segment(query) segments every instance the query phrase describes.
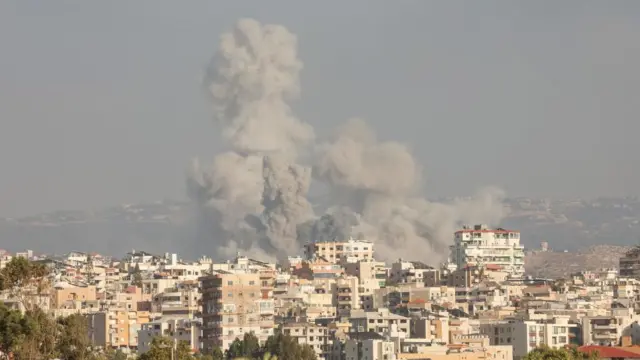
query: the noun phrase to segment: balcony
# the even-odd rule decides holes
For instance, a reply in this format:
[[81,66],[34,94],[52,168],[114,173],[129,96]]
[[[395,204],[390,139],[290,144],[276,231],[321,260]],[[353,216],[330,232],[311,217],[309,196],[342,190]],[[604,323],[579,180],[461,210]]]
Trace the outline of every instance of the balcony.
[[274,323],[273,320],[263,320],[259,321],[259,326],[262,328],[272,328],[274,327]]
[[608,324],[592,324],[593,329],[596,330],[613,330],[617,329],[617,325],[615,324],[610,323]]
[[616,333],[600,332],[602,333],[597,333],[593,334],[593,338],[597,340],[617,340],[618,338],[617,334]]

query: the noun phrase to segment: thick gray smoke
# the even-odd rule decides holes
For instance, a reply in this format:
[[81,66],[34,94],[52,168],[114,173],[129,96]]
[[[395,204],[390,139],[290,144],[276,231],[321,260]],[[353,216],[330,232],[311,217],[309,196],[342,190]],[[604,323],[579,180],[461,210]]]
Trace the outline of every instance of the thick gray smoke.
[[222,135],[229,147],[229,151],[218,155],[209,169],[201,169],[197,162],[188,176],[189,193],[198,206],[201,241],[209,241],[214,249],[222,249],[221,257],[231,256],[232,252],[239,251],[262,257],[266,254],[279,255],[296,253],[296,225],[312,216],[306,196],[310,183],[310,170],[295,164],[298,150],[313,140],[313,129],[293,116],[288,100],[295,99],[299,94],[299,75],[302,65],[297,56],[297,41],[295,36],[282,26],[261,24],[254,20],[245,19],[238,22],[234,30],[221,36],[219,48],[207,72],[206,83],[211,95],[216,120],[222,129]]
[[399,143],[378,141],[373,131],[361,119],[352,119],[338,129],[333,139],[321,145],[314,171],[315,177],[329,185],[333,201],[351,209],[361,215],[359,223],[353,230],[375,240],[380,255],[389,258],[402,257],[417,258],[431,263],[444,260],[454,231],[461,224],[475,222],[495,224],[502,219],[504,208],[502,204],[503,193],[496,189],[486,189],[469,199],[459,199],[449,204],[431,203],[418,196],[421,172],[408,148]]
[[313,159],[313,178],[326,186],[330,205],[323,216],[316,217],[307,198],[312,178],[311,168],[299,163],[298,153],[314,144],[314,133],[311,127],[294,116],[288,103],[299,95],[299,73],[303,66],[297,56],[296,37],[282,26],[261,24],[253,20],[240,20],[232,32],[222,35],[219,48],[207,73],[207,84],[212,100],[216,120],[229,150],[216,156],[211,166],[204,169],[195,161],[188,178],[189,195],[197,206],[200,240],[219,252],[219,257],[227,257],[238,251],[263,258],[299,253],[302,242],[341,239],[351,236],[371,239],[376,242],[378,255],[386,259],[402,256],[433,263],[442,260],[455,228],[463,223],[482,222],[497,224],[503,215],[502,194],[499,190],[488,189],[469,199],[460,199],[448,204],[432,203],[420,198],[421,170],[411,153],[404,145],[394,142],[381,142],[363,120],[353,119],[338,128],[333,138],[316,146]]

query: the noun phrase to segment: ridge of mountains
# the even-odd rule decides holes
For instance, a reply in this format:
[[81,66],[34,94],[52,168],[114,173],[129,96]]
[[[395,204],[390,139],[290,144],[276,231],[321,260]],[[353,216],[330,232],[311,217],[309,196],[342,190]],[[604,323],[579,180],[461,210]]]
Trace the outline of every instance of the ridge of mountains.
[[[158,253],[167,252],[178,252],[186,258],[196,258],[204,254],[215,256],[216,249],[210,244],[196,243],[195,227],[190,225],[191,209],[189,202],[164,200],[145,204],[127,204],[90,211],[57,211],[19,218],[0,218],[0,246],[10,251],[32,249],[37,252],[60,254],[73,250],[80,251],[95,251],[111,255],[121,255],[135,248]],[[528,249],[539,249],[541,241],[547,241],[553,252],[535,254],[538,258],[548,256],[563,257],[566,249],[571,254],[585,254],[603,251],[596,245],[615,245],[608,250],[614,256],[625,251],[626,247],[639,244],[640,235],[640,199],[636,197],[561,200],[555,199],[520,198],[507,198],[504,202],[507,215],[499,226],[521,231],[523,245]],[[574,266],[608,267],[612,260],[606,261],[600,266],[597,256],[583,256],[587,260],[573,261]],[[530,267],[548,267],[555,261],[538,260],[534,257],[527,272],[536,271]],[[446,202],[454,199],[439,199],[438,201]],[[585,261],[590,263],[580,265]]]

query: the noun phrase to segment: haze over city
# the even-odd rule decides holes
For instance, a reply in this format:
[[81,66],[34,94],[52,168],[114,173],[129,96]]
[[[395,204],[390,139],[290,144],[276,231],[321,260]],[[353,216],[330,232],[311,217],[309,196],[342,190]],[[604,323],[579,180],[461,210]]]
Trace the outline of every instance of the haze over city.
[[0,359],[146,360],[563,360],[640,359],[640,167],[636,159],[640,86],[640,1],[451,1],[247,2],[147,0],[98,2],[13,0],[0,2]]
[[165,198],[186,199],[185,173],[193,156],[209,161],[222,147],[217,128],[213,125],[210,102],[202,91],[202,82],[208,62],[218,46],[219,35],[232,27],[239,18],[253,18],[263,23],[283,25],[297,36],[298,54],[304,65],[300,73],[301,98],[291,104],[298,118],[312,125],[319,139],[331,134],[335,126],[354,116],[364,118],[383,140],[395,140],[408,145],[423,170],[423,193],[427,198],[470,195],[483,186],[498,186],[509,196],[565,198],[634,195],[639,193],[640,174],[635,157],[635,135],[640,129],[636,117],[640,87],[635,66],[640,58],[640,46],[637,42],[640,4],[632,1],[512,2],[410,2],[356,1],[340,4],[279,1],[267,3],[193,1],[87,2],[5,1],[0,4],[0,40],[3,45],[0,69],[0,161],[4,165],[0,182],[0,216],[16,217],[60,209],[86,209]]

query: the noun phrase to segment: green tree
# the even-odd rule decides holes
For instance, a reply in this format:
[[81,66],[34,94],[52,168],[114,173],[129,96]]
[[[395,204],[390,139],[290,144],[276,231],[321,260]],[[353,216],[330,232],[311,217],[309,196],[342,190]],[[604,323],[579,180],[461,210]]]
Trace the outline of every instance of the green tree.
[[39,306],[44,291],[48,288],[49,282],[49,269],[43,264],[32,262],[22,257],[15,257],[0,272],[0,291],[6,291],[11,298],[18,301],[24,306],[26,310],[32,310]]
[[526,355],[523,360],[595,360],[599,359],[598,353],[588,353],[580,352],[576,347],[564,348],[551,348],[547,346],[542,346],[533,350]]
[[215,346],[213,349],[212,354],[211,353],[213,360],[224,360],[224,354],[220,347],[219,346]]
[[61,333],[57,342],[57,345],[60,356],[65,359],[74,360],[85,360],[94,357],[94,353],[92,344],[88,336],[88,323],[86,318],[78,313],[65,318],[61,318],[57,321],[61,328]]
[[14,353],[19,347],[29,331],[29,323],[26,321],[21,312],[7,308],[3,303],[0,303],[0,351],[5,354]]
[[252,333],[245,333],[243,338],[242,345],[242,355],[246,357],[253,357],[258,356],[261,350],[259,339]]
[[317,360],[317,356],[314,350],[308,344],[301,345],[293,338],[287,335],[278,334],[268,338],[263,349],[263,353],[268,353],[280,360]]
[[174,356],[173,360],[194,360],[195,358],[191,353],[191,349],[188,342],[184,341],[181,341],[176,344],[172,339],[165,337],[155,337],[152,341],[149,351],[146,352],[139,356],[140,360],[172,360],[172,351]]

